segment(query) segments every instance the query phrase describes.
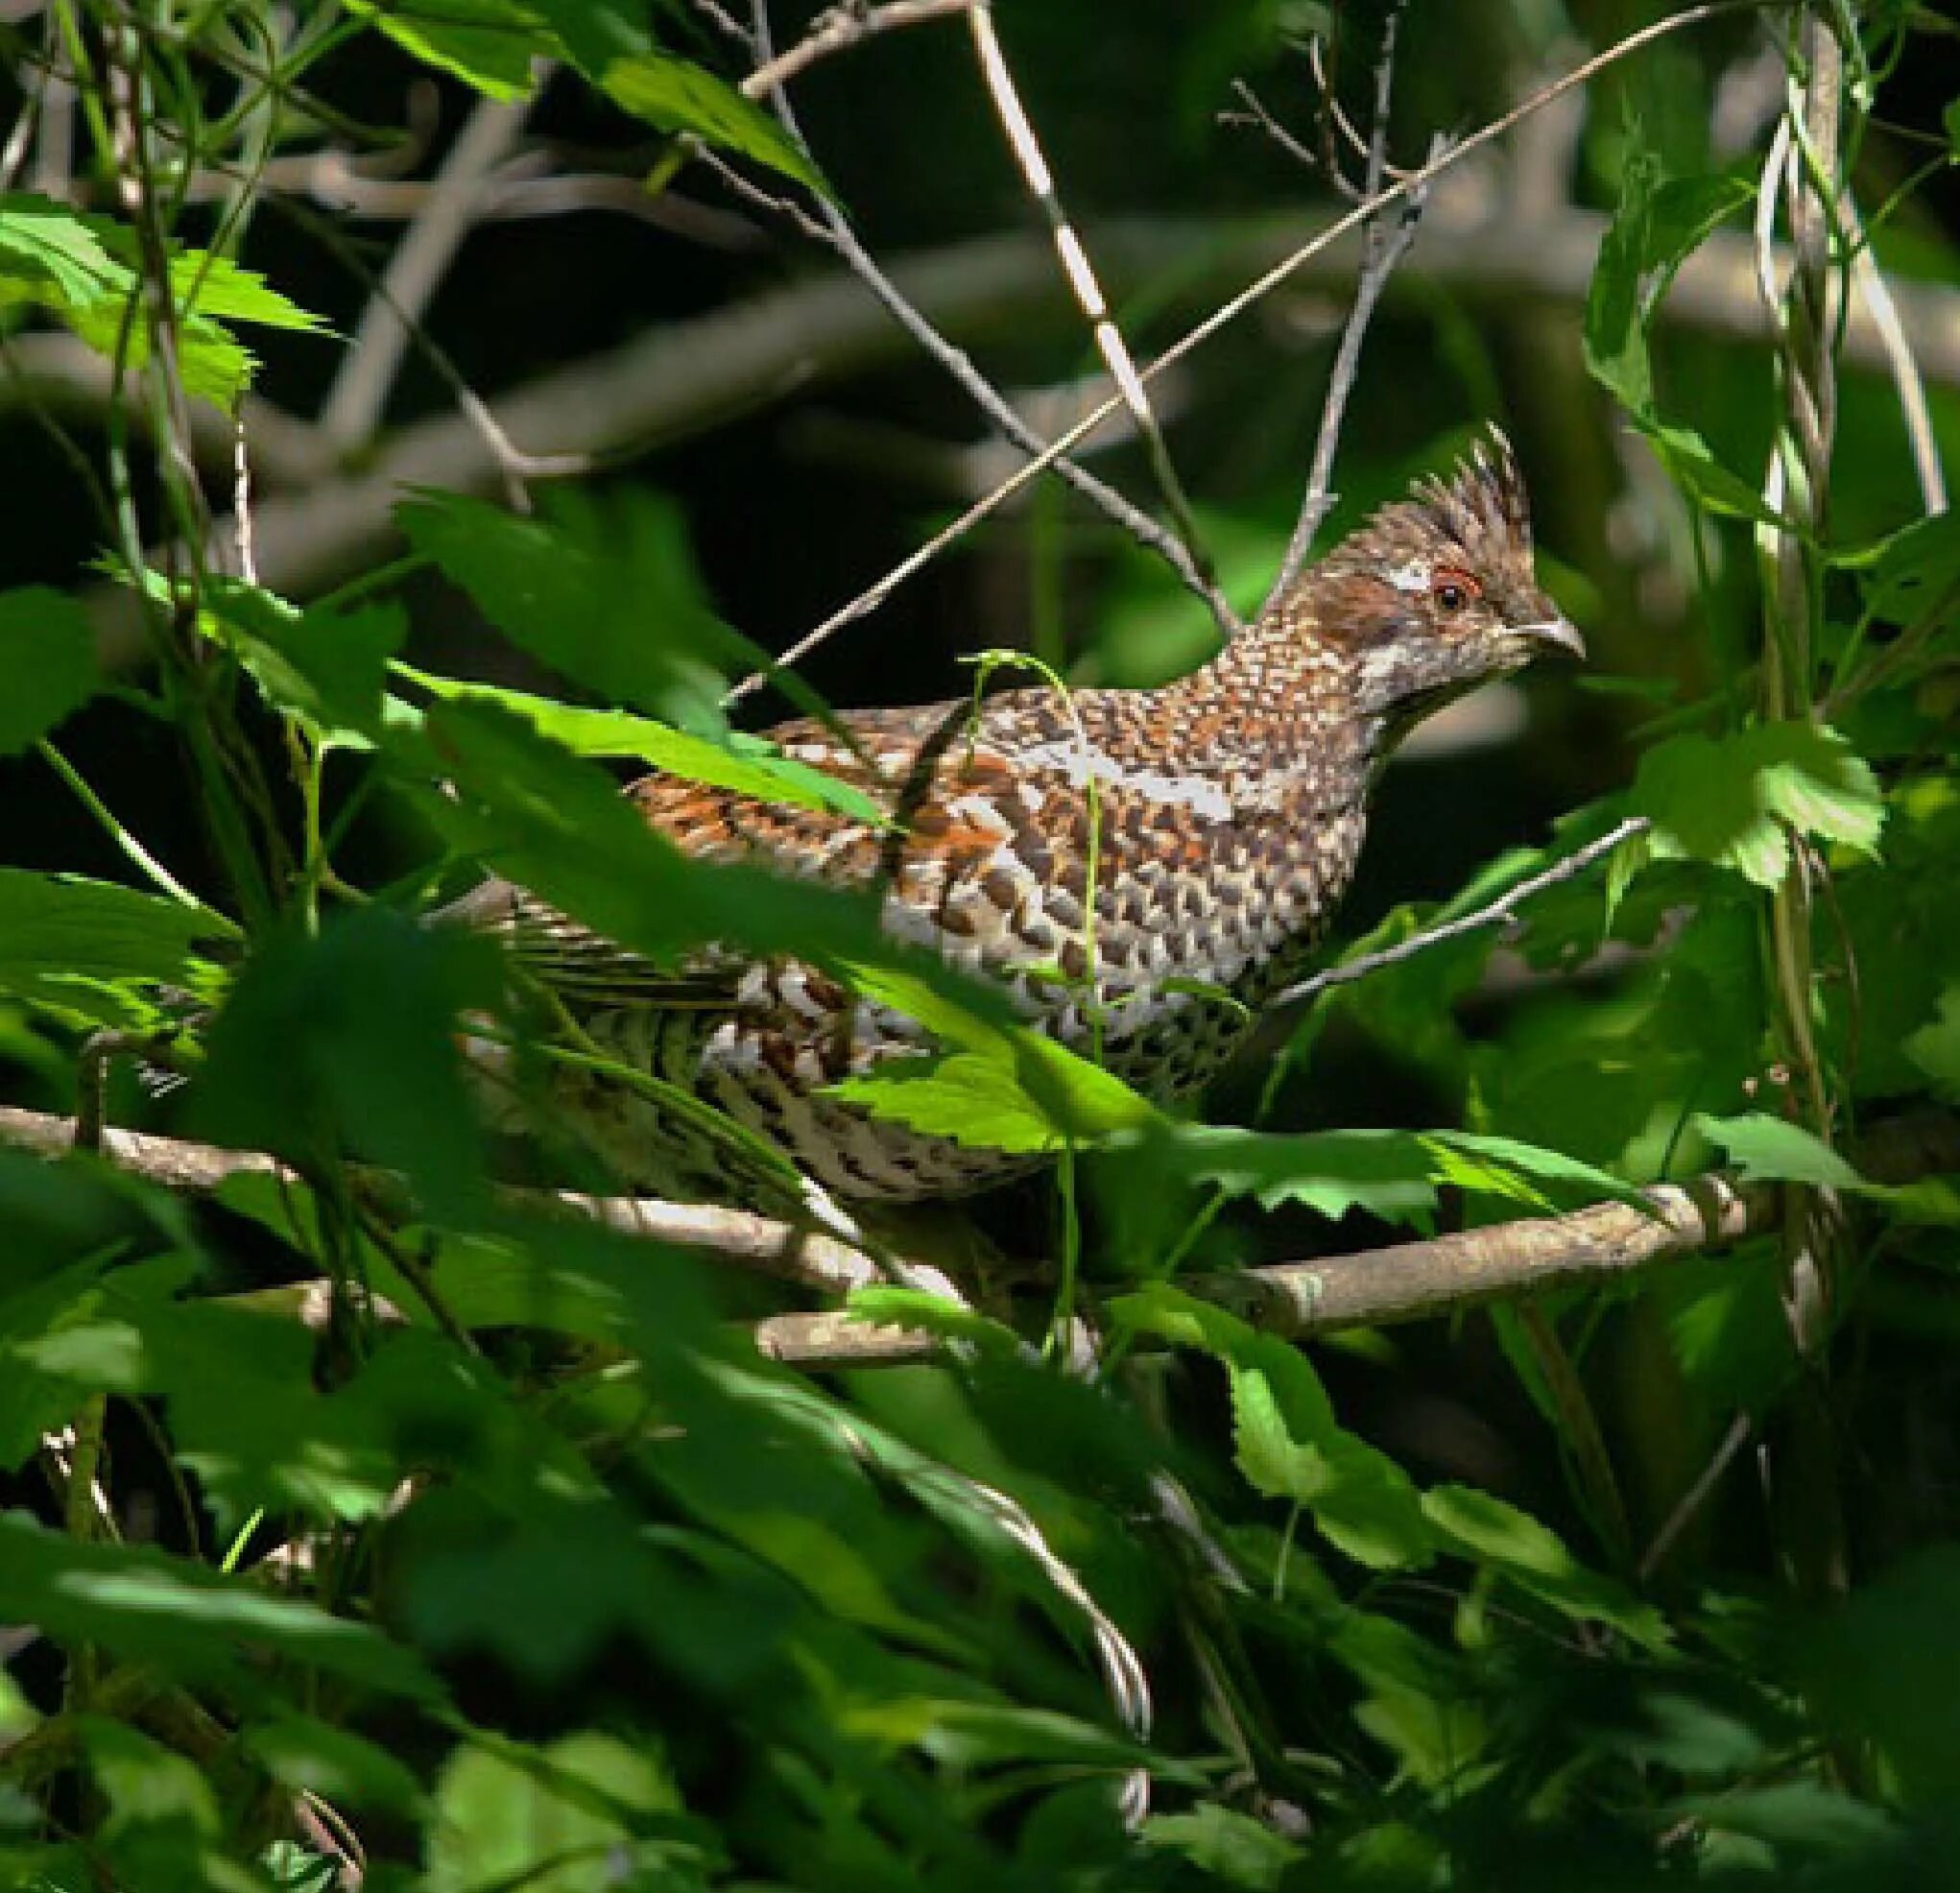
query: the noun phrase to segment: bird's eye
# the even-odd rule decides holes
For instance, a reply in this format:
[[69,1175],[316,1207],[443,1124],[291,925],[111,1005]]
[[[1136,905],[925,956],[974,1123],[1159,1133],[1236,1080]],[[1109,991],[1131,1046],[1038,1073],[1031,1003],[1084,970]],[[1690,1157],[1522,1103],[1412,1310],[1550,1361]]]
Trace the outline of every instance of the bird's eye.
[[1470,574],[1450,569],[1446,569],[1438,573],[1432,582],[1431,594],[1438,611],[1446,616],[1454,616],[1466,610],[1482,589]]

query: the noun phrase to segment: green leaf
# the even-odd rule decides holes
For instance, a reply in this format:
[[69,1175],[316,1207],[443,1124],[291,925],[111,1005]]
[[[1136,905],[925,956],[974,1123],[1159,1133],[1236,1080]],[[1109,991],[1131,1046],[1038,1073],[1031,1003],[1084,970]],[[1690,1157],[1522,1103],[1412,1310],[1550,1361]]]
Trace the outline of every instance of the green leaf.
[[1490,1494],[1463,1485],[1443,1485],[1422,1495],[1422,1514],[1440,1536],[1442,1546],[1491,1568],[1566,1617],[1608,1623],[1647,1648],[1662,1648],[1671,1641],[1665,1619],[1659,1611],[1636,1598],[1617,1583],[1581,1566],[1554,1532],[1527,1514]]
[[1226,1367],[1231,1397],[1237,1464],[1248,1482],[1264,1496],[1306,1506],[1324,1535],[1355,1561],[1376,1568],[1404,1569],[1426,1565],[1434,1549],[1416,1486],[1393,1460],[1339,1426],[1319,1378],[1303,1352],[1277,1337],[1261,1333],[1240,1318],[1163,1283],[1153,1283],[1111,1302],[1110,1312],[1124,1328],[1209,1353]]
[[1513,1137],[1454,1131],[1422,1133],[1419,1141],[1437,1158],[1439,1180],[1476,1193],[1516,1199],[1539,1210],[1558,1208],[1543,1189],[1591,1199],[1603,1196],[1637,1205],[1644,1201],[1636,1187],[1597,1166]]
[[1149,1752],[1088,1722],[1055,1712],[1002,1703],[918,1696],[882,1699],[844,1713],[839,1721],[849,1735],[894,1745],[916,1746],[950,1766],[968,1768],[1003,1761],[1048,1761],[1099,1771],[1124,1770],[1150,1762]]
[[650,1745],[586,1730],[533,1752],[510,1743],[460,1746],[444,1766],[436,1793],[436,1819],[427,1832],[427,1893],[480,1893],[483,1888],[522,1886],[529,1893],[586,1893],[603,1885],[654,1885],[663,1865],[671,1866],[671,1844],[640,1838],[647,1816],[677,1813],[680,1799]]
[[[140,367],[148,358],[147,324],[131,307],[138,289],[140,253],[133,231],[108,218],[76,213],[35,197],[0,198],[0,304],[25,301],[49,309],[90,347],[112,359],[120,352],[129,367]],[[179,249],[170,256],[169,269],[177,317],[178,376],[187,391],[229,408],[249,385],[256,363],[219,318],[299,330],[323,331],[325,324],[267,285],[257,275],[209,252]]]
[[[1855,1859],[1867,1854],[1891,1858],[1902,1837],[1896,1815],[1811,1780],[1794,1780],[1759,1786],[1730,1789],[1714,1796],[1688,1798],[1656,1810],[1661,1820],[1690,1819],[1719,1833],[1740,1834],[1768,1843],[1808,1877],[1823,1878],[1826,1862]],[[1886,1877],[1881,1867],[1873,1883],[1883,1883]]]
[[1355,1209],[1387,1221],[1427,1227],[1437,1204],[1434,1157],[1415,1135],[1398,1131],[1344,1130],[1286,1136],[1206,1125],[1179,1125],[1167,1138],[1140,1146],[1138,1156],[1154,1172],[1211,1185],[1233,1196],[1254,1196],[1265,1209],[1297,1202],[1333,1220]]
[[1938,1096],[1950,1103],[1960,1103],[1960,986],[1949,986],[1939,994],[1937,1018],[1909,1034],[1902,1042],[1902,1048],[1911,1062],[1928,1076]]
[[860,994],[883,1002],[924,1025],[951,1050],[943,1058],[894,1061],[869,1074],[846,1080],[828,1090],[879,1116],[981,1147],[1030,1152],[1145,1132],[1161,1122],[1154,1107],[1114,1075],[1009,1018],[1003,1005],[968,1009],[912,971],[863,964],[851,971]]
[[327,1162],[338,1146],[409,1175],[425,1209],[439,1220],[468,1225],[486,1204],[485,1148],[455,1048],[460,1015],[495,1012],[502,997],[502,969],[491,943],[452,929],[427,928],[376,904],[336,917],[317,937],[285,936],[261,946],[241,971],[212,1030],[196,1101],[197,1122],[217,1141],[281,1154],[305,1168]]
[[533,61],[555,57],[560,50],[558,39],[536,12],[512,0],[438,0],[430,6],[417,0],[348,0],[348,10],[355,17],[370,20],[379,31],[417,59],[449,73],[491,98],[508,101],[530,96],[534,88]]
[[1248,1889],[1248,1893],[1274,1893],[1290,1866],[1302,1857],[1302,1848],[1260,1821],[1214,1801],[1202,1801],[1185,1813],[1152,1816],[1145,1824],[1140,1836],[1147,1847],[1169,1849],[1183,1856],[1212,1883]]
[[1676,271],[1711,229],[1753,198],[1753,187],[1743,179],[1721,175],[1664,181],[1660,158],[1636,141],[1624,162],[1618,204],[1604,235],[1588,296],[1582,334],[1587,369],[1618,400],[1683,489],[1707,507],[1727,515],[1774,522],[1776,518],[1755,488],[1720,464],[1699,431],[1664,420],[1657,408],[1647,336]]
[[0,867],[0,982],[17,990],[46,976],[199,986],[211,966],[197,950],[201,945],[239,937],[232,923],[215,912],[79,876]]
[[93,630],[84,611],[74,598],[47,587],[36,587],[0,593],[0,673],[8,682],[0,700],[0,755],[17,755],[51,731],[92,696],[99,683]]
[[1657,156],[1637,147],[1630,151],[1623,165],[1618,202],[1602,238],[1584,315],[1582,337],[1587,368],[1627,409],[1643,414],[1652,401],[1652,380],[1645,341],[1641,274],[1650,266],[1653,198],[1661,173]]
[[609,62],[597,76],[600,88],[623,109],[667,132],[690,132],[710,143],[750,157],[824,194],[830,194],[828,184],[806,152],[767,112],[702,66],[651,47]]
[[1949,512],[1918,520],[1884,540],[1874,557],[1857,561],[1867,609],[1879,622],[1902,626],[1913,624],[1944,599],[1952,610],[1954,587],[1960,586],[1960,517]]
[[1552,1206],[1544,1190],[1637,1200],[1630,1186],[1597,1167],[1518,1139],[1455,1131],[1422,1133],[1373,1129],[1281,1135],[1181,1123],[1161,1142],[1142,1144],[1138,1153],[1157,1172],[1209,1185],[1233,1196],[1252,1195],[1266,1209],[1296,1202],[1332,1219],[1354,1209],[1385,1220],[1427,1228],[1435,1210],[1439,1185],[1543,1210]]
[[1857,1172],[1845,1159],[1802,1126],[1758,1113],[1725,1118],[1699,1114],[1695,1126],[1724,1153],[1745,1182],[1794,1182],[1821,1188],[1856,1189],[1863,1186]]
[[243,267],[222,253],[193,249],[178,252],[170,260],[170,277],[180,314],[196,318],[249,322],[258,325],[303,333],[333,334],[324,319],[299,306],[266,281],[261,273]]
[[842,1080],[827,1088],[828,1094],[853,1104],[874,1116],[972,1149],[1033,1154],[1053,1150],[1060,1140],[1052,1118],[1035,1103],[1007,1061],[970,1053],[885,1060],[871,1073]]
[[717,742],[630,712],[571,706],[521,691],[437,676],[397,660],[394,672],[445,701],[491,703],[523,716],[542,733],[579,756],[637,759],[675,776],[775,803],[838,813],[883,828],[888,821],[876,803],[857,787],[780,754],[763,740],[733,735]]
[[[425,743],[397,745],[406,770],[431,765],[443,790],[424,793],[420,805],[436,829],[461,851],[491,858],[499,871],[611,940],[659,964],[691,946],[719,942],[763,953],[786,952],[836,967],[845,957],[897,956],[879,929],[872,901],[747,867],[724,867],[689,860],[652,829],[608,774],[545,738],[528,720],[482,700],[432,705],[424,720]],[[935,965],[928,975],[945,992],[967,984]],[[1005,1004],[969,986],[979,1005]]]
[[236,656],[274,710],[295,718],[323,745],[354,750],[371,749],[383,719],[385,683],[391,659],[408,635],[407,616],[399,605],[382,602],[345,612],[326,606],[300,611],[272,593],[238,581],[220,579],[209,585],[206,630]]
[[314,1605],[151,1549],[80,1542],[47,1529],[22,1512],[0,1513],[0,1618],[36,1624],[64,1643],[94,1643],[131,1660],[155,1664],[165,1674],[243,1683],[251,1660],[275,1656],[385,1693],[433,1700],[440,1689],[413,1655],[368,1626],[329,1616]]
[[1725,515],[1777,525],[1787,523],[1765,501],[1757,489],[1719,462],[1703,435],[1693,428],[1661,420],[1653,414],[1633,414],[1628,418],[1653,446],[1673,478],[1690,496],[1708,509]]
[[75,212],[44,197],[12,193],[0,197],[0,298],[9,290],[49,291],[57,302],[77,306],[127,290],[126,274],[88,224]]
[[281,1713],[273,1719],[250,1726],[240,1733],[243,1747],[270,1776],[291,1791],[318,1795],[338,1806],[371,1808],[412,1816],[421,1813],[426,1799],[414,1774],[391,1750],[345,1729],[302,1713]]
[[558,495],[552,518],[518,518],[484,502],[449,493],[420,492],[396,507],[396,521],[413,546],[465,590],[489,621],[531,656],[601,697],[710,733],[723,730],[716,665],[735,656],[737,641],[717,619],[692,562],[682,516],[669,501],[644,494],[603,508]]
[[997,1354],[1016,1355],[1021,1343],[1011,1330],[985,1315],[927,1291],[887,1284],[876,1284],[853,1290],[846,1300],[847,1311],[872,1325],[920,1330],[947,1340],[965,1342]]
[[1789,850],[1783,827],[1868,853],[1875,852],[1886,812],[1873,770],[1835,730],[1805,722],[1764,724],[1720,739],[1692,734],[1672,737],[1642,756],[1630,801],[1634,809],[1651,817],[1650,847],[1655,857],[1683,856],[1733,869],[1759,886],[1775,887],[1788,869]]

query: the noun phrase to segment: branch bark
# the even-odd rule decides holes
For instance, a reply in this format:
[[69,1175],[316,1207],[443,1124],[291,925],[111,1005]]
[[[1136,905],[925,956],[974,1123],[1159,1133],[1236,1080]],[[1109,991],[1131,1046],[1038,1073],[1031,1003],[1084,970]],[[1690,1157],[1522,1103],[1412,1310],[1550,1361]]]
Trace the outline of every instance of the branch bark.
[[[1678,1257],[1709,1252],[1779,1227],[1783,1190],[1710,1173],[1686,1185],[1657,1185],[1639,1192],[1641,1205],[1607,1202],[1557,1216],[1523,1219],[1362,1252],[1185,1279],[1184,1287],[1275,1333],[1297,1339],[1353,1327],[1391,1325],[1452,1313],[1492,1301],[1581,1283],[1617,1280]],[[835,1239],[741,1210],[651,1200],[514,1191],[514,1200],[597,1218],[608,1226],[835,1295],[889,1278],[871,1258]],[[876,1367],[943,1359],[943,1342],[917,1330],[875,1326],[835,1309],[777,1315],[756,1324],[756,1345],[775,1358],[810,1369]],[[103,1133],[102,1152],[118,1169],[173,1190],[202,1195],[236,1175],[291,1176],[272,1157],[111,1128]],[[1927,1114],[1898,1119],[1874,1131],[1853,1153],[1863,1175],[1879,1184],[1960,1169],[1960,1117]],[[0,1107],[0,1141],[52,1158],[74,1148],[75,1120],[15,1107]]]

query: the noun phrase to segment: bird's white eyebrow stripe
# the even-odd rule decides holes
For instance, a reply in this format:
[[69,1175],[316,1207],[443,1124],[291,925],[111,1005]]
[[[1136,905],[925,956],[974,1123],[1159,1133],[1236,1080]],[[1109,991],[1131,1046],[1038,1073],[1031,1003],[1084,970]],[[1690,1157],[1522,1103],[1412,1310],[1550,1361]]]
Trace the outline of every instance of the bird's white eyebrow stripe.
[[1159,804],[1186,807],[1207,820],[1223,823],[1232,820],[1233,806],[1221,782],[1203,775],[1172,775],[1153,770],[1130,768],[1099,749],[1077,738],[1040,743],[1020,752],[1018,760],[1029,768],[1054,768],[1078,786],[1092,779]]
[[1386,573],[1388,583],[1398,590],[1410,593],[1426,590],[1430,582],[1430,566],[1425,561],[1411,560]]

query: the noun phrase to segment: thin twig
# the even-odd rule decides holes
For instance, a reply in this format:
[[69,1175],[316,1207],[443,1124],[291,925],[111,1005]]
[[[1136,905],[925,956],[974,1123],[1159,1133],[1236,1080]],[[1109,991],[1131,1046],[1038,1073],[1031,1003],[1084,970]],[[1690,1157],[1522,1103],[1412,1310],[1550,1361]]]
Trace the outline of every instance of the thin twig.
[[[704,145],[696,153],[742,200],[792,223],[801,232],[829,249],[870,290],[920,348],[946,371],[1010,443],[1028,455],[1041,454],[1047,445],[962,349],[947,340],[899,289],[861,243],[841,211],[826,199],[821,200],[815,217],[793,200],[763,191]],[[1073,459],[1063,456],[1053,462],[1055,473],[1146,548],[1164,558],[1186,587],[1202,599],[1228,640],[1242,628],[1229,602],[1178,538]],[[771,102],[787,130],[801,140],[801,131],[786,94],[777,91]],[[726,701],[732,702],[760,686],[760,675],[733,686]],[[758,36],[766,32],[766,23],[758,23]]]
[[[1742,12],[1756,12],[1780,0],[1705,0],[1632,34],[1542,87],[1538,92],[1336,220],[1236,293],[1138,372],[1145,383],[1211,339],[1287,280],[1308,261],[1388,206],[1402,202],[1478,151],[1499,139],[1524,118],[1635,53],[1684,28]],[[890,596],[1122,408],[1120,396],[1103,402],[892,569],[797,640],[777,661],[778,668],[796,665],[848,625],[878,609]]]
[[982,78],[1024,182],[1046,220],[1065,277],[1090,326],[1099,351],[1147,449],[1154,474],[1199,573],[1209,578],[1210,568],[1190,505],[1173,466],[1165,440],[1132,355],[1112,318],[1086,247],[1066,215],[1054,178],[1016,85],[994,26],[992,0],[976,0],[967,15]]
[[[888,4],[872,6],[835,5],[819,17],[810,35],[779,55],[762,54],[764,62],[740,83],[739,88],[750,100],[758,100],[783,86],[818,61],[893,29],[956,16],[971,10],[977,0],[888,0]],[[740,35],[740,27],[730,19],[724,29]]]
[[[1314,539],[1335,502],[1331,487],[1332,468],[1366,335],[1381,293],[1412,243],[1427,200],[1427,185],[1410,190],[1392,228],[1379,213],[1364,224],[1363,263],[1331,370],[1305,492],[1278,573],[1266,598],[1265,610],[1272,611],[1304,567]],[[1365,202],[1377,197],[1389,173],[1387,145],[1401,6],[1389,9],[1376,70],[1373,123],[1366,150],[1366,167],[1360,197]],[[1447,151],[1447,138],[1440,133],[1432,138],[1426,161],[1433,162]],[[1328,91],[1327,108],[1338,111],[1338,100]]]
[[1700,1513],[1732,1462],[1752,1436],[1755,1423],[1747,1412],[1738,1412],[1704,1470],[1683,1494],[1641,1557],[1637,1568],[1637,1580],[1644,1586],[1649,1582],[1695,1517]]
[[1393,946],[1343,963],[1288,987],[1270,1002],[1269,1011],[1307,1003],[1331,988],[1355,981],[1417,956],[1449,941],[1516,921],[1518,906],[1550,888],[1574,879],[1625,842],[1646,832],[1652,827],[1648,817],[1630,817],[1545,870],[1519,882],[1489,903],[1466,915],[1420,932]]

